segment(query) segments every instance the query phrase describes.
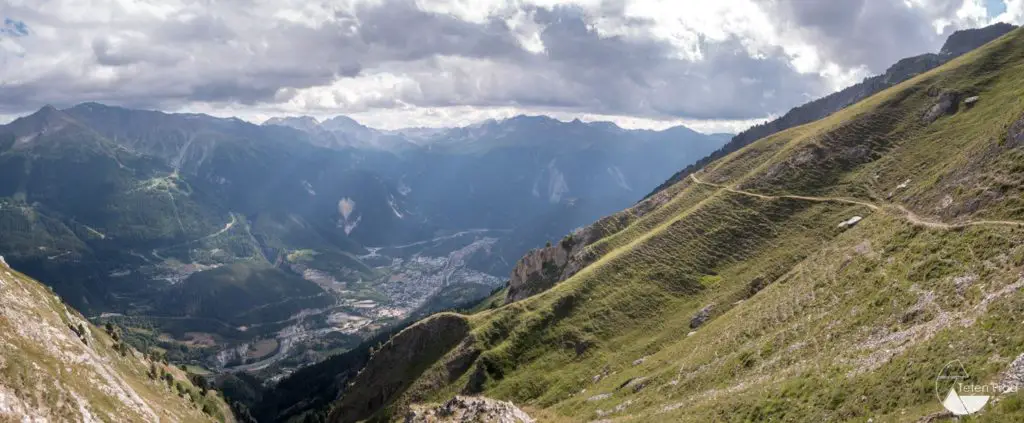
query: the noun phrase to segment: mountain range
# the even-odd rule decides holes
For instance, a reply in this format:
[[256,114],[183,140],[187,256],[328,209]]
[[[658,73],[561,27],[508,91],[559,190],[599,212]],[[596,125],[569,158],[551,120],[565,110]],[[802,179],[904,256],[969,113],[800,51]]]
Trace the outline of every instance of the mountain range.
[[169,350],[171,359],[222,369],[264,370],[271,375],[353,346],[380,328],[424,313],[484,297],[502,286],[515,260],[528,249],[635,201],[644,187],[721,146],[725,139],[677,127],[664,131],[633,131],[602,123],[563,122],[545,117],[521,117],[438,131],[427,140],[411,141],[404,136],[379,132],[340,116],[322,123],[300,118],[272,120],[264,125],[194,114],[172,114],[87,103],[61,110],[49,106],[0,127],[0,253],[16,268],[49,284],[73,306],[100,322],[140,328],[137,344]]

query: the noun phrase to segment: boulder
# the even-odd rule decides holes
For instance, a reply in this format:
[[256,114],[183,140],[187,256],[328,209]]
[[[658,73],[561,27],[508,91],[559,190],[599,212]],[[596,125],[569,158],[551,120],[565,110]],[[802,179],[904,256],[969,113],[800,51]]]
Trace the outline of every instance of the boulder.
[[960,95],[958,92],[950,91],[939,94],[938,99],[926,112],[922,117],[922,123],[929,124],[933,122],[942,116],[955,114],[957,112]]
[[969,97],[964,100],[964,104],[967,108],[971,108],[972,107],[978,102],[979,98],[979,96],[973,96]]
[[430,408],[418,407],[413,407],[405,419],[405,423],[460,423],[483,422],[508,423],[534,423],[534,419],[510,402],[481,397],[465,396],[457,396],[440,406]]
[[703,308],[694,315],[690,322],[690,329],[696,329],[701,326],[709,320],[714,309],[714,305],[708,305]]
[[854,226],[858,223],[863,219],[861,216],[854,216],[849,219],[840,223],[838,226],[840,228],[846,228]]

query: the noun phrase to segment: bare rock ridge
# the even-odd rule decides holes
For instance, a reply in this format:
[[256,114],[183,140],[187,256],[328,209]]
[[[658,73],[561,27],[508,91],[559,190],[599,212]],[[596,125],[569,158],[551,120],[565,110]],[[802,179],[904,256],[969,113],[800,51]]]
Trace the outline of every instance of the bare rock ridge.
[[465,423],[482,422],[505,423],[532,423],[536,421],[510,402],[491,399],[483,397],[457,396],[442,405],[433,407],[414,406],[405,419],[405,423]]
[[1007,135],[1007,143],[1012,147],[1016,147],[1024,144],[1024,114],[1020,118],[1011,125]]
[[949,37],[938,54],[929,53],[900,60],[882,74],[867,78],[859,83],[837,92],[794,108],[781,117],[766,123],[754,126],[738,134],[719,150],[678,172],[653,191],[649,196],[661,191],[709,164],[753,142],[784,130],[821,119],[886,89],[952,60],[1013,30],[1016,26],[999,22],[984,28],[957,31]]
[[588,265],[600,258],[598,254],[587,247],[627,226],[631,222],[645,215],[663,204],[671,198],[666,192],[646,199],[629,209],[605,217],[586,227],[578,229],[555,244],[529,251],[518,261],[511,274],[508,293],[506,297],[506,304],[521,300],[544,291],[569,278]]
[[939,54],[947,56],[958,56],[968,52],[982,45],[1011,31],[1016,28],[1014,25],[1006,23],[997,23],[986,27],[968,30],[957,31],[949,36],[941,48]]

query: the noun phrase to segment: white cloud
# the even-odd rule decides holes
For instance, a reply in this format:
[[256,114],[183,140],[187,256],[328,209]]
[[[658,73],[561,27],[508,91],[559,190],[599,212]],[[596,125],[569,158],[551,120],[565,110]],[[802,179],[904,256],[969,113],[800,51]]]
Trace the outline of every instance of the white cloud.
[[569,0],[220,0],[7,0],[0,5],[0,17],[24,21],[32,33],[23,37],[0,36],[0,78],[6,92],[0,98],[0,115],[24,113],[48,103],[65,106],[86,100],[138,107],[234,113],[250,117],[270,114],[355,115],[376,126],[448,125],[518,113],[547,113],[568,119],[611,120],[621,124],[653,127],[682,122],[705,128],[730,128],[780,113],[805,100],[847,86],[905,56],[936,50],[950,30],[1002,20],[1019,23],[1024,19],[1024,0],[1006,0],[1006,13],[990,19],[981,0],[936,0],[809,2],[798,0]]
[[992,19],[995,22],[1004,22],[1019,25],[1024,25],[1024,0],[1004,0],[1006,7],[1005,11]]

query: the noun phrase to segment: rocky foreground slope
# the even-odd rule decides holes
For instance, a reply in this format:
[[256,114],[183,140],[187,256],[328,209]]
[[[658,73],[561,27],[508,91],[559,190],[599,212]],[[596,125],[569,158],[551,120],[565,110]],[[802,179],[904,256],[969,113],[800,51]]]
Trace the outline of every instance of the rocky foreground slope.
[[[379,348],[334,405],[330,417],[334,422],[400,420],[412,410],[439,409],[458,394],[510,401],[538,421],[938,421],[952,417],[941,405],[952,381],[988,389],[992,397],[977,421],[1024,421],[1024,396],[1019,391],[1024,371],[1024,332],[1019,330],[1024,312],[1024,52],[1024,30],[1018,29],[980,48],[816,122],[777,133],[720,158],[600,227],[598,238],[579,246],[569,243],[521,267],[521,284],[514,302],[471,315],[444,314],[412,325]],[[407,353],[415,348],[431,352],[421,359]]]
[[154,361],[114,339],[105,330],[93,326],[77,312],[67,307],[51,290],[12,269],[0,257],[0,421],[52,422],[176,422],[233,421],[230,411],[215,391],[205,391],[193,385],[183,371],[161,362]]

